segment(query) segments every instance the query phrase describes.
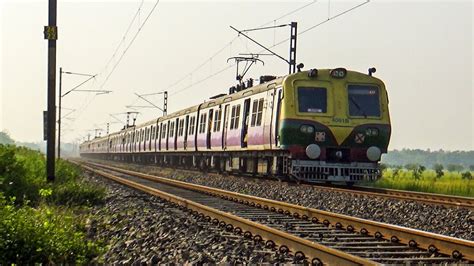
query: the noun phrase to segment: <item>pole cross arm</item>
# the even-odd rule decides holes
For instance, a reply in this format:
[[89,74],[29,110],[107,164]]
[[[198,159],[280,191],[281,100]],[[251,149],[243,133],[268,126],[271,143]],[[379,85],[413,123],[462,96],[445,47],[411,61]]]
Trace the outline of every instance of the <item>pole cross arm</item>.
[[163,109],[159,107],[147,99],[141,95],[137,93],[135,93],[135,95],[142,99],[151,105],[155,108],[159,109],[159,110],[163,111]]
[[97,76],[97,74],[96,74],[92,76],[91,76],[86,80],[76,86],[62,95],[60,96],[63,97],[75,90],[81,86]]
[[237,32],[238,32],[238,34],[243,36],[245,37],[257,45],[261,47],[275,56],[281,59],[287,63],[290,64],[290,61],[279,55],[263,45],[253,39],[241,31],[232,26],[230,26],[230,28]]

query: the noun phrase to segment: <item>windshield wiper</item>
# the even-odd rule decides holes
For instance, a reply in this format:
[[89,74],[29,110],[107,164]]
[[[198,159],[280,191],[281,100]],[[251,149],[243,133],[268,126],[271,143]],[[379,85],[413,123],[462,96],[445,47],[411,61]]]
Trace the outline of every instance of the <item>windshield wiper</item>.
[[350,100],[357,108],[362,114],[365,117],[363,118],[367,118],[367,114],[365,112],[358,104],[353,98],[353,97],[349,95],[349,98]]

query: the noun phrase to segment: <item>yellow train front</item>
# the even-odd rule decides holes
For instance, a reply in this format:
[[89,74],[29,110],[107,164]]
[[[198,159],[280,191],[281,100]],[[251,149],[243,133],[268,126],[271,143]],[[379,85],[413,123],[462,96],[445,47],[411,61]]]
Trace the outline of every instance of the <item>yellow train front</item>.
[[313,69],[288,76],[283,82],[284,93],[279,123],[279,144],[281,149],[286,150],[291,154],[285,170],[290,175],[297,179],[309,182],[343,182],[351,184],[365,180],[374,180],[380,175],[379,162],[382,154],[387,152],[391,131],[387,94],[383,81],[372,76],[373,69],[369,69],[369,75],[340,68],[329,70],[321,70]]

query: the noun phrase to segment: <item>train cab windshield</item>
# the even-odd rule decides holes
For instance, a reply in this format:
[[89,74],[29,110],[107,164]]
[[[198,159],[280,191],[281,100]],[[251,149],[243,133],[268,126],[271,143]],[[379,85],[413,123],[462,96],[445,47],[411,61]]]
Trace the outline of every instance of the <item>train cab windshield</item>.
[[304,113],[327,113],[327,89],[323,87],[298,87],[298,100],[299,112]]
[[381,111],[380,104],[379,89],[377,86],[369,85],[348,85],[348,92],[349,112],[350,116],[376,117],[380,117]]

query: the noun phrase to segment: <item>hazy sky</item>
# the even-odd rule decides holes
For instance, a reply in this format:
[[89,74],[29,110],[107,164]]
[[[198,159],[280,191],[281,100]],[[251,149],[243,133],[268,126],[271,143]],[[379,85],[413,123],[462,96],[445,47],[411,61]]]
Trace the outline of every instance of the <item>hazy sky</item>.
[[[320,0],[293,14],[276,20],[287,13],[312,1],[161,1],[107,81],[103,83],[156,2],[146,0],[122,43],[123,36],[143,1],[60,1],[58,5],[58,22],[59,32],[57,65],[67,71],[100,74],[82,89],[101,89],[114,91],[107,95],[96,95],[92,93],[74,92],[63,98],[63,116],[70,112],[65,108],[75,109],[63,122],[63,141],[72,141],[85,136],[95,128],[106,128],[105,123],[116,121],[108,114],[117,114],[118,119],[125,120],[126,105],[148,105],[143,101],[138,100],[134,93],[150,93],[169,90],[169,112],[198,103],[214,95],[227,92],[229,87],[235,84],[235,67],[225,61],[229,57],[262,50],[230,30],[229,24],[241,29],[284,24],[297,20],[300,32],[365,1]],[[342,67],[363,72],[373,66],[377,68],[376,76],[384,80],[389,93],[392,130],[390,149],[411,148],[424,148],[454,150],[474,150],[473,69],[473,5],[471,1],[372,1],[358,8],[298,36],[297,61],[305,63],[305,68],[329,68]],[[46,109],[46,98],[47,41],[43,39],[43,26],[47,24],[47,1],[16,1],[0,0],[0,129],[5,129],[18,141],[40,141],[42,137],[42,111]],[[249,71],[248,77],[257,77],[264,74],[285,75],[289,67],[278,58],[262,57],[266,66],[258,65]],[[270,46],[289,36],[289,27],[251,33],[251,36]],[[63,75],[63,92],[84,81],[84,77]],[[157,109],[141,109],[136,122],[143,122],[161,114]],[[288,56],[288,41],[272,49],[284,57]],[[153,95],[150,100],[161,106],[162,98]],[[118,130],[122,125],[112,123],[111,130]]]

